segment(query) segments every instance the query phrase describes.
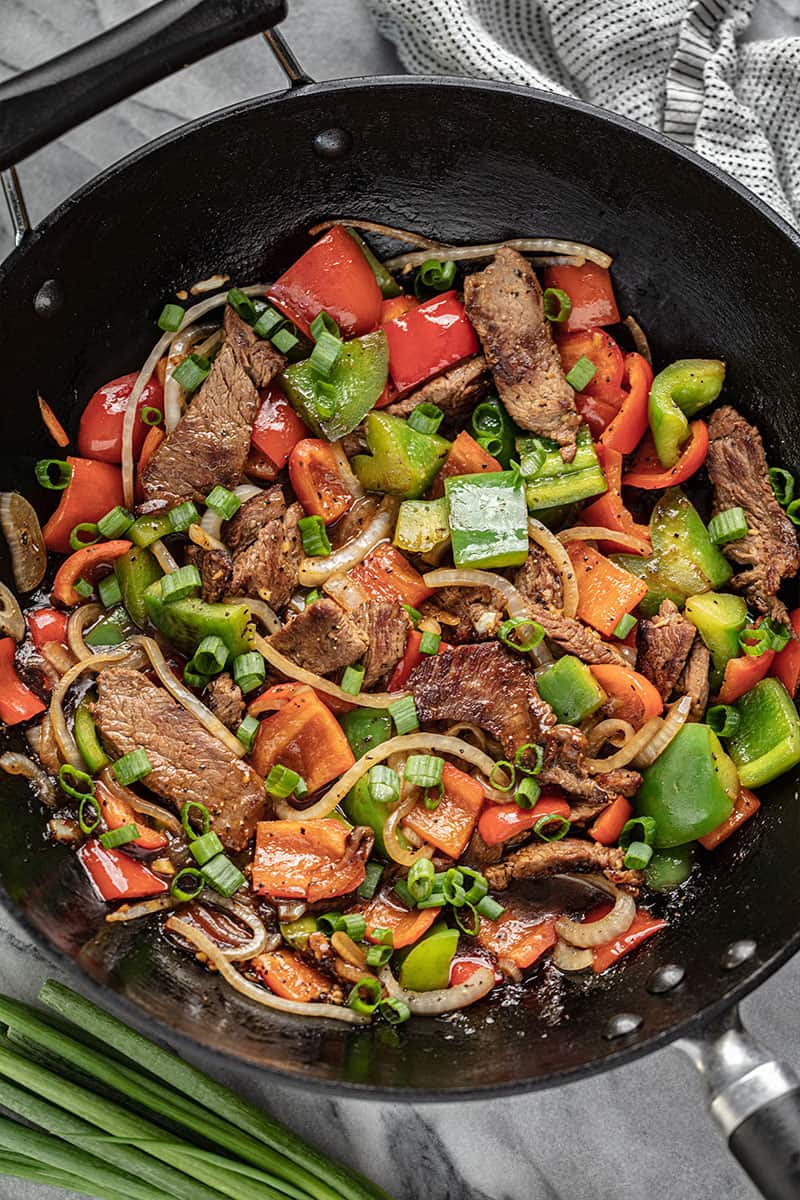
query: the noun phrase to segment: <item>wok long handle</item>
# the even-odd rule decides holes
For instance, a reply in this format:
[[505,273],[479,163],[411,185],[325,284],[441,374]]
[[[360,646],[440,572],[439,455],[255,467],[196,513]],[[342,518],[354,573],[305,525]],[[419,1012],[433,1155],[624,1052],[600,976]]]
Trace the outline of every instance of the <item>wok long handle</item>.
[[766,1200],[796,1200],[800,1195],[800,1080],[790,1067],[778,1061],[745,1030],[737,1009],[727,1019],[727,1027],[715,1036],[687,1038],[675,1043],[692,1061],[706,1081],[710,1096],[710,1111],[727,1139],[729,1148]]
[[0,84],[0,170],[6,169],[68,130],[124,98],[215,51],[244,38],[270,29],[286,17],[286,0],[162,0],[135,17],[44,64]]

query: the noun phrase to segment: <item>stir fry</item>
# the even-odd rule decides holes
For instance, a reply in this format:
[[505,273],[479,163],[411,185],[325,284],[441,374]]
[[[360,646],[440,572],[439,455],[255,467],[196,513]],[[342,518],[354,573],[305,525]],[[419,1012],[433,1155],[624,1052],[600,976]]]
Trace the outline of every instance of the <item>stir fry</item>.
[[[356,1023],[452,1012],[528,979],[606,971],[656,933],[668,938],[669,894],[759,811],[757,790],[800,763],[800,610],[788,612],[779,591],[800,568],[793,475],[767,465],[760,434],[732,405],[721,360],[689,357],[653,370],[646,334],[631,315],[621,320],[607,255],[589,246],[543,238],[459,248],[369,222],[324,222],[308,250],[273,283],[224,287],[187,308],[177,295],[159,313],[160,337],[142,368],[101,386],[68,433],[43,397],[39,409],[60,453],[37,464],[29,496],[2,494],[0,512],[17,590],[0,588],[0,718],[27,738],[0,758],[4,770],[26,776],[43,807],[49,837],[71,845],[106,922],[134,922],[217,970],[227,984],[266,1008]],[[412,248],[382,262],[362,234]]]

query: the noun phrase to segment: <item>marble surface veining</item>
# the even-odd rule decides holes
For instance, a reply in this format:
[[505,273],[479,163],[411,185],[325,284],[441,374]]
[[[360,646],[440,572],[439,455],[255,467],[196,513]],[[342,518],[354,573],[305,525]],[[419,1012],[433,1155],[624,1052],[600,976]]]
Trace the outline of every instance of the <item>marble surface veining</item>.
[[[664,1200],[752,1200],[756,1193],[739,1171],[703,1112],[703,1088],[686,1061],[676,1051],[666,1050],[627,1066],[561,1089],[490,1102],[408,1106],[320,1097],[266,1078],[255,1099],[310,1140],[368,1174],[400,1200],[642,1200],[652,1193]],[[280,72],[258,39],[251,39],[152,87],[70,133],[26,162],[21,171],[34,221],[104,166],[186,119],[283,85]],[[0,0],[0,79],[37,64],[147,6],[144,0]],[[295,0],[283,30],[309,72],[320,79],[397,70],[393,49],[376,37],[359,0]],[[800,1070],[800,1032],[796,1021],[800,957],[786,966],[742,1006],[751,1030]],[[13,919],[0,912],[0,990],[31,1000],[48,975],[79,985],[80,977],[44,952]],[[749,37],[771,37],[800,32],[800,0],[759,0]],[[65,1200],[67,1194],[0,1177],[0,1200]],[[0,257],[12,245],[6,213],[0,213]],[[237,1069],[231,1064],[224,1081],[237,1087]],[[192,1057],[202,1066],[204,1054],[199,1048]]]

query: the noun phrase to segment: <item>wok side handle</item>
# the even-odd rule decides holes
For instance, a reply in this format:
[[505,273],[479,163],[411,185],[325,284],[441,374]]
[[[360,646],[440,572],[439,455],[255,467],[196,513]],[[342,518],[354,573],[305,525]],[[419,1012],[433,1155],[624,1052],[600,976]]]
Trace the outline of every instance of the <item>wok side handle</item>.
[[709,1090],[711,1113],[727,1140],[729,1148],[766,1200],[796,1200],[800,1194],[800,1080],[789,1066],[776,1060],[769,1051],[755,1040],[742,1025],[737,1009],[727,1018],[727,1027],[715,1036],[680,1039],[675,1045],[687,1055],[704,1078]]
[[58,136],[128,96],[211,53],[248,36],[270,29],[286,17],[286,0],[163,0],[114,28],[40,66],[20,74],[0,84],[0,171],[4,171]]

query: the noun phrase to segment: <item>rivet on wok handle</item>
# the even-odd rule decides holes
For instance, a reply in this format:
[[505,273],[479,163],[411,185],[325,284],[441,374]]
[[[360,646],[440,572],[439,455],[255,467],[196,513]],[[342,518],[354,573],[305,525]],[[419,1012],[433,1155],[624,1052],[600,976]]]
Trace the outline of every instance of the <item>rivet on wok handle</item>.
[[724,970],[732,970],[737,968],[752,959],[756,953],[757,945],[754,939],[741,939],[730,943],[723,953],[721,960],[721,965]]
[[58,282],[52,278],[44,282],[36,293],[33,303],[34,310],[39,317],[47,319],[55,315],[61,310],[64,300],[62,289]]
[[334,160],[344,157],[350,150],[352,146],[352,137],[349,131],[336,127],[321,130],[314,136],[312,144],[314,151],[318,157],[329,160]]
[[667,993],[677,987],[683,980],[685,976],[685,968],[675,963],[668,963],[654,970],[647,983],[647,989],[650,993],[658,995]]
[[611,1040],[634,1033],[642,1024],[643,1020],[642,1016],[637,1014],[621,1012],[608,1019],[603,1029],[603,1037],[607,1040]]

